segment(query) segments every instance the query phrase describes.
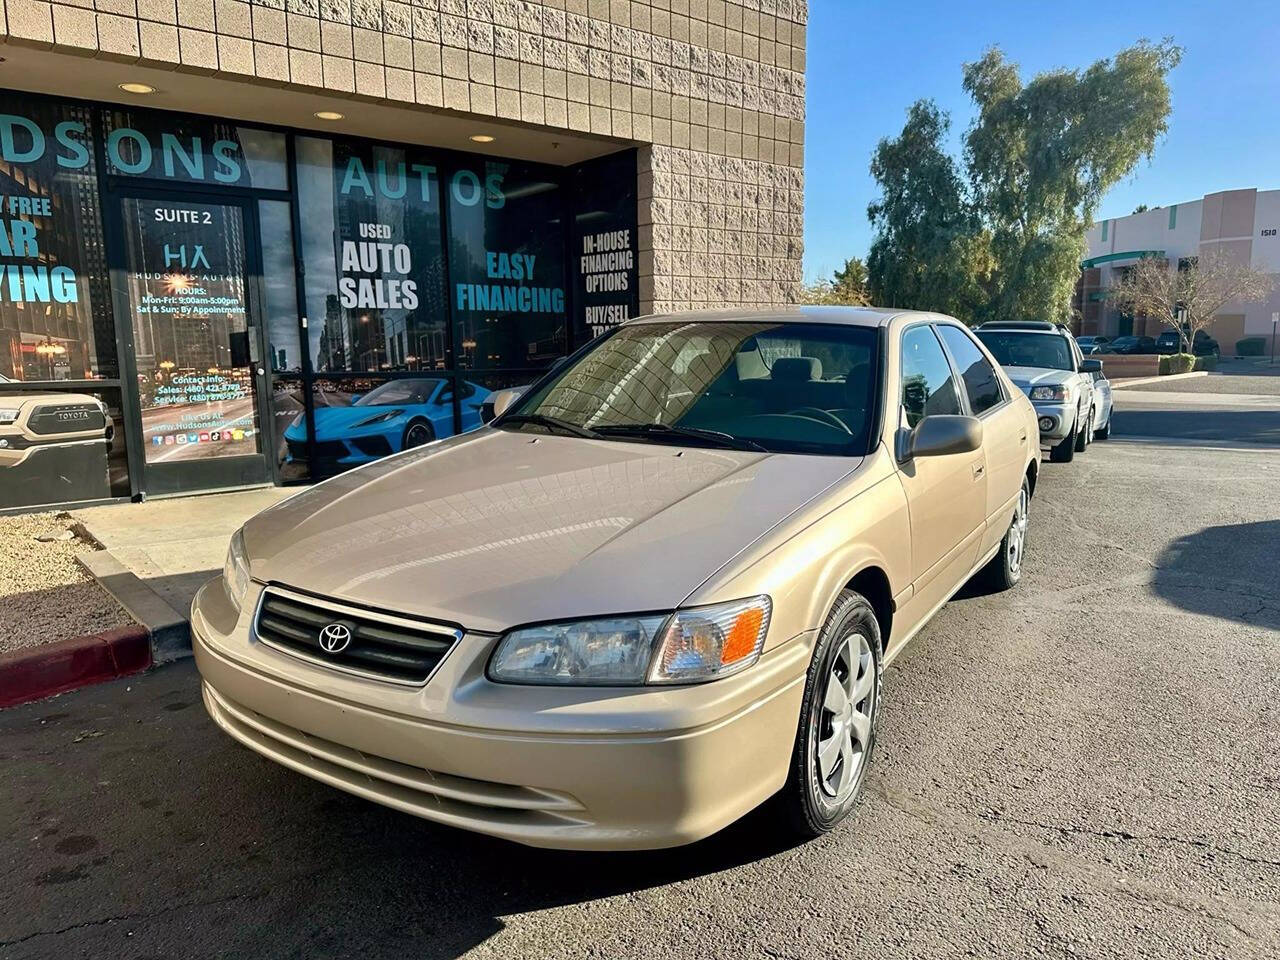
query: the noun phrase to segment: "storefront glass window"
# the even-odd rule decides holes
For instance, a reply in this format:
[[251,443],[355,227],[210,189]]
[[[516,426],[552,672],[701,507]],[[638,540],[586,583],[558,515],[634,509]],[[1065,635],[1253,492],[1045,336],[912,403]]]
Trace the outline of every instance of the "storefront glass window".
[[448,316],[445,298],[443,250],[437,165],[430,157],[415,150],[359,142],[299,137],[296,142],[309,347],[315,372],[431,371],[446,368]]
[[477,160],[453,170],[448,183],[450,242],[450,299],[458,325],[457,366],[462,369],[517,368],[542,366],[567,352],[566,322],[564,192],[560,184],[543,169],[505,161]]
[[45,381],[112,379],[119,377],[92,137],[93,119],[89,106],[60,104],[28,96],[0,93],[0,380]]
[[247,255],[245,225],[241,206],[129,198],[123,200],[127,292],[131,311],[145,454],[148,464],[256,454],[261,450],[255,397],[251,335],[247,325]]
[[115,109],[107,111],[105,149],[108,172],[117,175],[177,182],[190,182],[217,187],[229,186],[287,190],[286,140],[283,133],[258,129],[230,121]]
[[290,204],[286,201],[262,200],[258,205],[263,265],[264,301],[270,367],[273,373],[301,373],[302,359]]

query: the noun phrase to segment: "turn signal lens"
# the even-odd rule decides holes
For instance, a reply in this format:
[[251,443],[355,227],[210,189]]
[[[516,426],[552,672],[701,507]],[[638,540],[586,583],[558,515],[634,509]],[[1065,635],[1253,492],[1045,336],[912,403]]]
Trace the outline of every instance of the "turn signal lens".
[[766,595],[744,600],[675,612],[663,632],[661,649],[652,666],[649,683],[684,683],[705,681],[734,673],[751,665],[758,657],[767,633],[772,603]]
[[223,577],[225,591],[237,610],[241,608],[250,583],[250,569],[241,529],[236,531],[231,539],[224,565]]

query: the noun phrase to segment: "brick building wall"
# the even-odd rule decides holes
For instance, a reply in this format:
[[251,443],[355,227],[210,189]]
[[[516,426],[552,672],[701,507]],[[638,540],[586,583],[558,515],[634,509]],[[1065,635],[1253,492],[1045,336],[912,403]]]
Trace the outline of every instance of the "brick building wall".
[[793,301],[801,280],[806,0],[271,0],[3,0],[5,42],[259,84],[317,91],[420,111],[476,115],[640,144],[639,195],[641,310],[665,311],[726,304],[766,305]]

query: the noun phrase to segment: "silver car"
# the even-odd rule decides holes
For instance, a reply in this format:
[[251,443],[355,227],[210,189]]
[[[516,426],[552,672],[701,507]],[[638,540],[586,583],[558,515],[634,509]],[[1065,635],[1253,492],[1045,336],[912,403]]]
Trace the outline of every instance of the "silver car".
[[1069,462],[1092,441],[1096,415],[1093,376],[1101,370],[1101,362],[1095,359],[1085,359],[1074,339],[1066,329],[1047,322],[993,322],[980,325],[974,332],[1003,367],[1010,378],[1030,399],[1036,411],[1042,448],[1048,446],[1052,462]]

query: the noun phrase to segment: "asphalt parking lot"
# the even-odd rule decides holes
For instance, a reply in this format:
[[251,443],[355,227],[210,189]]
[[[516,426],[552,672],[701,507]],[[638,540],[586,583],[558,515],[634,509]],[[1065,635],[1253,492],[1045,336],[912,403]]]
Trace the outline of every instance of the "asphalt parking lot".
[[1143,418],[1144,402],[1118,390],[1117,436],[1066,465],[1045,464],[1032,512],[1027,574],[1015,592],[990,597],[967,592],[947,606],[887,672],[878,755],[856,820],[804,847],[780,845],[758,814],[691,848],[650,854],[588,855],[536,851],[431,825],[345,795],[271,764],[232,743],[205,717],[191,663],[0,713],[0,870],[0,957],[356,956],[361,957],[773,957],[1276,957],[1280,952],[1280,452],[1263,444],[1280,425],[1280,405],[1253,411],[1261,420],[1228,436],[1212,401],[1163,402],[1171,417]]

